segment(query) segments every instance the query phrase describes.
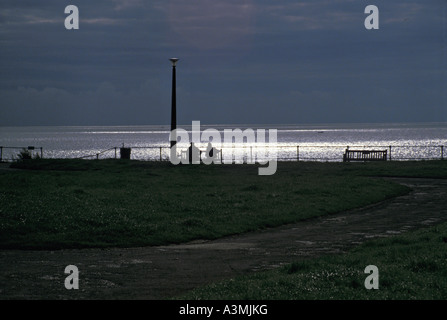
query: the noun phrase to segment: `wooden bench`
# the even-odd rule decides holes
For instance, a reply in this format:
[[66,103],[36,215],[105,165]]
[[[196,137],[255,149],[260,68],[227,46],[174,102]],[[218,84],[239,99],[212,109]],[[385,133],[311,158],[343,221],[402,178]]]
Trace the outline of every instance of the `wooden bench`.
[[387,150],[352,150],[346,149],[345,153],[343,155],[343,162],[360,161],[387,161]]

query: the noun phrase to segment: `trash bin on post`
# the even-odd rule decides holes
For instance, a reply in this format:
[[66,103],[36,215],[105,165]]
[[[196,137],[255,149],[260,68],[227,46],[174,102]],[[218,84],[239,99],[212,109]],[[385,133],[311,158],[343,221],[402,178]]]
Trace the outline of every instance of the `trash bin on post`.
[[120,147],[120,158],[123,159],[130,159],[131,152],[131,148],[126,148],[122,147],[121,149]]

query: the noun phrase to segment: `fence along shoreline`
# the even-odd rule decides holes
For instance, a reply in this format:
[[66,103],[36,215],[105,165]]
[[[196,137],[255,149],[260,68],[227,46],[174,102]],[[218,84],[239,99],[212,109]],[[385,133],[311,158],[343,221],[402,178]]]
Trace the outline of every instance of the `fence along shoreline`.
[[[444,145],[390,145],[386,146],[382,145],[296,145],[277,144],[271,145],[266,144],[262,145],[256,144],[243,144],[240,146],[218,146],[222,153],[228,155],[228,153],[241,156],[244,161],[253,161],[253,158],[259,160],[268,160],[268,157],[259,159],[256,158],[258,148],[262,149],[262,153],[275,152],[278,161],[330,161],[339,162],[343,161],[343,155],[345,151],[354,149],[362,151],[376,150],[387,151],[388,156],[387,161],[435,160],[444,160]],[[51,151],[47,150],[44,158],[44,148],[31,146],[23,147],[18,147],[0,146],[0,161],[4,162],[15,161],[14,154],[9,154],[9,158],[5,156],[4,150],[21,150],[25,149],[31,152],[36,152],[40,151],[40,158],[61,159],[116,159],[120,158],[120,151],[122,147],[113,147],[83,155],[72,157],[65,157],[51,156]],[[170,150],[169,146],[164,145],[162,146],[127,146],[126,148],[135,151],[130,155],[130,159],[146,161],[169,161]],[[178,146],[179,151],[185,150],[189,147],[186,144],[184,147]],[[199,146],[200,151],[206,151],[205,147]]]

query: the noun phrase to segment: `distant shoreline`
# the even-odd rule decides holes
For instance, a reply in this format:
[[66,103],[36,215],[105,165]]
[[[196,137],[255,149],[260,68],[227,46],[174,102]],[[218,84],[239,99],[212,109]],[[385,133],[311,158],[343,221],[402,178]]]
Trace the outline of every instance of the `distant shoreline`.
[[[302,128],[311,127],[321,128],[328,127],[347,127],[362,126],[375,127],[379,126],[384,127],[399,127],[408,126],[412,127],[417,126],[447,126],[447,121],[445,122],[373,122],[331,123],[295,123],[281,124],[255,123],[251,124],[247,123],[219,124],[213,124],[201,123],[201,126],[206,127],[226,127],[230,128],[239,127],[248,128],[246,127],[261,128],[272,128],[279,127],[277,128],[292,127],[304,127]],[[169,130],[170,128],[170,124],[113,124],[109,125],[101,124],[93,124],[63,125],[57,124],[51,125],[45,124],[43,125],[0,125],[0,129],[5,128],[83,128],[87,127],[96,128],[94,127],[102,128],[107,127],[114,128],[137,127],[157,127]],[[178,124],[178,127],[190,127],[192,124],[185,123],[183,124]]]

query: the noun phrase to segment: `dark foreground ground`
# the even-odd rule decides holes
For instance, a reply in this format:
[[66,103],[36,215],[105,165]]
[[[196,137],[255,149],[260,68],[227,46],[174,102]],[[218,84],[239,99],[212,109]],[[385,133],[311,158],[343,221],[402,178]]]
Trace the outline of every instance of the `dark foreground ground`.
[[[125,249],[91,249],[44,251],[4,250],[0,252],[0,299],[159,299],[174,298],[196,287],[220,280],[255,271],[268,269],[299,260],[331,253],[341,253],[354,246],[372,238],[391,236],[407,231],[447,221],[447,207],[444,202],[447,191],[447,180],[441,179],[406,178],[388,178],[412,188],[410,193],[369,207],[319,218],[315,218],[291,225],[210,241],[198,241],[181,245],[160,246]],[[79,290],[66,290],[64,284],[65,277],[64,270],[67,265],[76,265],[79,270]]]

